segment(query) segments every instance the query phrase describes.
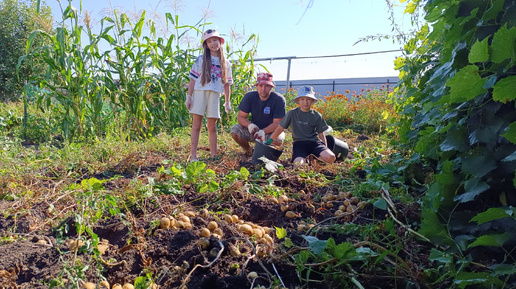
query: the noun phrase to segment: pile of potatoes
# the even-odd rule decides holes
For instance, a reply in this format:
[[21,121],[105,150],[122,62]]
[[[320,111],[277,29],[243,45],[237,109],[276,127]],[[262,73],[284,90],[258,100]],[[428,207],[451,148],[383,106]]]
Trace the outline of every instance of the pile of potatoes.
[[324,206],[328,208],[335,208],[338,204],[338,208],[334,214],[337,217],[344,216],[348,216],[351,214],[355,214],[359,208],[363,208],[366,204],[366,201],[361,201],[357,196],[352,196],[352,192],[338,192],[338,194],[334,194],[330,192],[321,197],[321,201]]
[[[264,248],[270,248],[274,241],[271,235],[275,230],[272,228],[260,226],[251,222],[247,222],[241,219],[236,215],[225,214],[221,215],[217,218],[214,218],[207,209],[203,209],[199,212],[187,211],[178,214],[177,219],[171,216],[162,215],[159,224],[160,229],[185,229],[194,228],[191,222],[192,217],[198,216],[206,220],[211,218],[216,219],[208,222],[207,225],[197,230],[200,237],[197,244],[204,250],[207,250],[210,245],[209,238],[212,236],[218,239],[222,239],[224,236],[224,232],[218,225],[223,222],[231,226],[235,226],[237,230],[252,238],[255,238],[257,244],[261,245],[262,249],[257,248],[258,256],[262,256],[269,251]],[[229,251],[232,256],[237,256],[241,254],[230,246]]]

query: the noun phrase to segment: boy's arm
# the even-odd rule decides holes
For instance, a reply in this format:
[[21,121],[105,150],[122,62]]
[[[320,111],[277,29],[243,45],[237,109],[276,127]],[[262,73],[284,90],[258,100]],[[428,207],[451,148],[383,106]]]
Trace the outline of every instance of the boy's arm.
[[326,138],[324,134],[324,131],[323,133],[319,133],[318,136],[321,141],[325,144],[326,147],[327,145],[327,143]]
[[278,125],[274,131],[266,142],[266,144],[270,144],[269,145],[284,131],[284,128],[280,125]]

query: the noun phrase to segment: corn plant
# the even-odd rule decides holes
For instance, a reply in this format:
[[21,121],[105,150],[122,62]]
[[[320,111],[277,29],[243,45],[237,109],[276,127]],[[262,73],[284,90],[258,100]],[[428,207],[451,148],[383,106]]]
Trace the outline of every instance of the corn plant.
[[[92,32],[89,22],[89,15],[85,13],[85,26],[79,25],[79,12],[70,3],[63,11],[63,24],[54,32],[35,31],[30,35],[27,45],[26,55],[20,58],[17,68],[25,61],[42,58],[49,66],[44,74],[33,75],[30,81],[51,92],[38,97],[38,106],[55,111],[60,125],[60,129],[68,140],[76,140],[93,136],[100,137],[108,133],[107,129],[110,124],[117,134],[129,133],[132,138],[142,138],[151,136],[162,131],[169,131],[174,128],[186,126],[190,115],[183,104],[187,89],[189,71],[196,56],[201,53],[200,45],[182,47],[180,40],[191,31],[200,34],[203,25],[200,20],[195,26],[178,25],[178,15],[166,14],[166,25],[173,27],[175,34],[171,34],[168,39],[157,37],[156,25],[152,19],[146,19],[145,10],[133,24],[128,15],[115,11],[111,17],[103,17],[98,35]],[[233,65],[233,74],[238,76],[233,95],[241,96],[233,99],[235,107],[252,80],[252,68],[248,63],[256,52],[255,45],[250,51],[238,50],[232,52],[227,45],[228,56],[239,58]],[[51,45],[33,47],[34,40],[40,35],[50,40]],[[252,43],[255,38],[253,34],[245,44]],[[101,50],[101,45],[110,47]]]

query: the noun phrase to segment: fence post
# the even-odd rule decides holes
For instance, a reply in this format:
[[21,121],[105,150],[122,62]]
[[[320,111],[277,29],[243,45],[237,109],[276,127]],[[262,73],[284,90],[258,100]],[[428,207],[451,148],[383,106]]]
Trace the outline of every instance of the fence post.
[[287,74],[286,81],[286,89],[285,93],[287,93],[288,92],[290,76],[291,62],[292,59],[290,58],[289,57],[288,62]]

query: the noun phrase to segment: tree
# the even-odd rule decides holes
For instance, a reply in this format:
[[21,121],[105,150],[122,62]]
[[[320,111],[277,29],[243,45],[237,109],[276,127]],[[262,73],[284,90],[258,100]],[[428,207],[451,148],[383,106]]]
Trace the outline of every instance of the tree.
[[[37,71],[41,71],[44,67],[42,62],[35,60],[31,62],[25,62],[20,68],[19,78],[16,74],[16,67],[19,57],[25,55],[26,43],[28,38],[32,31],[37,30],[43,30],[49,32],[53,29],[52,26],[53,19],[50,8],[43,4],[38,14],[37,8],[38,0],[1,0],[0,5],[0,100],[15,100],[19,98],[24,81],[28,79],[30,75]],[[35,41],[41,43],[41,39]]]

